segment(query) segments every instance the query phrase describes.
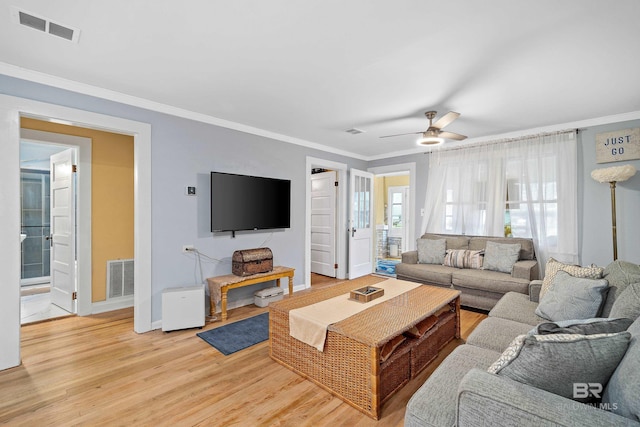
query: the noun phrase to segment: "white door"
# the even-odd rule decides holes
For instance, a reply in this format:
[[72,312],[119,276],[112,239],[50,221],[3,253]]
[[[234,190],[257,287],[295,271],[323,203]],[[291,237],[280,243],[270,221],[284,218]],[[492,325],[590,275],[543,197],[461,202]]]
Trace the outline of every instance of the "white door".
[[51,274],[51,299],[52,303],[70,312],[74,312],[75,272],[75,203],[73,169],[75,154],[74,149],[69,149],[50,157],[50,193],[51,215],[49,240],[50,244]]
[[336,201],[337,189],[336,185],[337,180],[335,171],[330,171],[311,175],[311,272],[331,277],[336,277]]
[[350,186],[350,195],[351,211],[349,235],[349,279],[353,279],[373,272],[373,233],[374,229],[372,221],[373,203],[373,181],[374,175],[367,172],[351,169]]

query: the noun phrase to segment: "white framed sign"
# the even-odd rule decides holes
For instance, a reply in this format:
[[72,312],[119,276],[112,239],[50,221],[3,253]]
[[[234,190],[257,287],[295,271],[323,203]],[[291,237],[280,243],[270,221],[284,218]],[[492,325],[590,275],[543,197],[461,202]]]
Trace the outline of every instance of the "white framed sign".
[[596,162],[600,163],[615,162],[619,161],[640,159],[640,128],[634,128],[596,134]]

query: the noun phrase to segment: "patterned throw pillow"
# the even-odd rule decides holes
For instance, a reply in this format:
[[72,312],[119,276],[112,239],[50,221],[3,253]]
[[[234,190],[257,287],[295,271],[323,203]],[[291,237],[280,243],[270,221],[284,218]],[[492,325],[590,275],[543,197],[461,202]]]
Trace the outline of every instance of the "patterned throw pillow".
[[504,244],[491,241],[487,241],[485,249],[484,259],[482,268],[486,270],[492,270],[507,273],[511,273],[515,262],[518,261],[521,247],[521,244]]
[[526,335],[517,336],[496,362],[488,368],[488,372],[507,377],[513,380],[571,399],[583,402],[593,402],[593,397],[582,398],[574,396],[574,383],[593,383],[600,384],[604,387],[627,351],[631,335],[627,331],[618,333],[607,333],[591,335],[570,334]]
[[556,274],[559,271],[565,271],[574,277],[594,279],[599,279],[603,277],[604,268],[595,266],[582,267],[577,265],[573,265],[565,264],[554,259],[555,258],[550,258],[547,263],[545,269],[545,274],[539,297],[540,301],[544,295],[551,287]]
[[417,239],[418,263],[423,264],[443,264],[446,250],[446,239],[421,239]]
[[483,264],[483,257],[484,251],[480,250],[447,250],[445,256],[443,265],[453,267],[460,268],[481,269]]

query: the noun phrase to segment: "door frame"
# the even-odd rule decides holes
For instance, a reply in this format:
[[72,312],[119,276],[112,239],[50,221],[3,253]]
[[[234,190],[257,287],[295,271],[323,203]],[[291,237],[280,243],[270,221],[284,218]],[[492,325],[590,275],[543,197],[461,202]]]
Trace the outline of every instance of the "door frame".
[[347,172],[348,168],[347,164],[306,156],[305,185],[306,185],[305,196],[305,257],[304,261],[305,269],[305,279],[304,286],[308,289],[311,285],[311,172],[313,168],[326,168],[336,171],[339,184],[336,205],[336,225],[337,229],[336,240],[336,258],[338,265],[336,272],[336,278],[341,279],[346,279],[347,267],[348,260],[347,257],[347,214],[346,210],[347,202]]
[[136,264],[134,291],[134,331],[138,333],[151,331],[152,264],[151,258],[151,124],[121,118],[7,95],[0,94],[0,181],[4,184],[0,192],[0,240],[7,244],[0,246],[0,256],[6,263],[6,268],[0,269],[0,282],[17,284],[14,286],[0,286],[0,323],[2,330],[0,337],[0,370],[20,365],[20,290],[18,285],[20,280],[20,243],[18,235],[20,228],[19,164],[20,117],[27,117],[129,135],[134,137],[134,256]]
[[411,214],[409,218],[408,230],[407,234],[409,237],[406,242],[406,246],[403,247],[403,251],[415,250],[416,246],[416,240],[418,236],[415,235],[415,221],[417,216],[415,207],[416,193],[416,165],[415,161],[410,163],[406,163],[393,165],[373,167],[367,169],[367,171],[371,172],[375,175],[394,175],[409,174],[410,187],[409,190],[409,205],[408,209]]
[[78,248],[76,248],[77,254],[77,300],[76,313],[81,316],[92,314],[92,302],[91,273],[92,269],[91,258],[92,245],[91,236],[91,170],[92,142],[91,138],[56,133],[29,129],[20,129],[21,140],[32,142],[40,144],[61,146],[76,149],[78,166],[76,195],[77,211],[76,219]]

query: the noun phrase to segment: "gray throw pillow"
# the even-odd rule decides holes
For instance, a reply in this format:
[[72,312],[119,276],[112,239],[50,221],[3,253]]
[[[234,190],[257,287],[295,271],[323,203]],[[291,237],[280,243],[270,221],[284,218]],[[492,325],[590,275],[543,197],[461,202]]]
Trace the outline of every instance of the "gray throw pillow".
[[534,313],[539,316],[553,321],[557,321],[577,319],[586,319],[595,317],[598,313],[604,298],[603,294],[609,285],[606,279],[590,279],[573,277],[564,271],[558,271],[549,290],[544,295],[541,299]]
[[417,239],[418,263],[425,264],[438,264],[443,265],[446,251],[446,239]]
[[630,341],[631,334],[627,331],[613,334],[582,335],[576,334],[524,335],[517,337],[494,364],[489,367],[488,372],[503,376],[564,397],[582,402],[590,402],[597,401],[599,396],[590,395],[576,394],[574,390],[574,383],[584,383],[598,384],[603,388],[624,356]]
[[629,318],[634,320],[640,317],[640,283],[634,283],[627,286],[616,298],[611,308],[610,317],[622,317]]
[[540,323],[528,335],[538,335],[557,334],[561,333],[566,334],[592,335],[606,333],[616,333],[626,331],[633,322],[633,320],[626,318],[591,318],[593,319],[560,321],[554,323],[550,322]]
[[518,260],[521,247],[521,244],[506,244],[487,241],[485,249],[483,264],[483,269],[497,271],[507,273],[511,273],[513,266]]

